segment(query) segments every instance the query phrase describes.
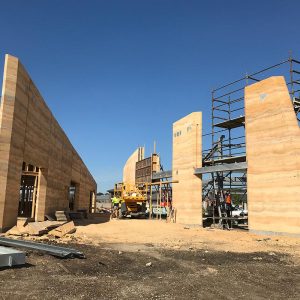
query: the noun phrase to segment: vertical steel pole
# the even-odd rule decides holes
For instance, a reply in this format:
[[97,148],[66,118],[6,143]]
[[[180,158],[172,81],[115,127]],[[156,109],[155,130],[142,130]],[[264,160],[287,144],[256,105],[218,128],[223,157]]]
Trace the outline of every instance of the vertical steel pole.
[[150,203],[149,208],[150,212],[149,213],[150,219],[152,219],[152,185],[150,185]]
[[290,69],[290,78],[291,92],[290,92],[292,99],[293,104],[294,102],[294,87],[293,72],[293,60],[291,54],[291,52],[289,57]]
[[159,197],[160,203],[159,201],[160,207],[160,219],[161,221],[162,210],[161,205],[162,201],[161,203],[162,195],[162,185],[160,180],[159,191]]
[[[212,146],[211,145],[212,157],[211,155],[212,166],[214,163],[214,155],[213,151],[214,147],[214,90],[212,90],[212,110],[211,114],[212,122],[212,136],[211,140]],[[213,182],[213,223],[215,228],[215,216],[214,216],[216,200],[216,193],[215,178],[214,174],[212,171],[211,175]]]

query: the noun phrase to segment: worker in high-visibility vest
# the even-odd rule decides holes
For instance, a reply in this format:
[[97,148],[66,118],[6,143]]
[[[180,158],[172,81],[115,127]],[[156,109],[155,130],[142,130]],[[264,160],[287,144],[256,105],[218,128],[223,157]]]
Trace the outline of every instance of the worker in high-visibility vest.
[[120,198],[119,198],[115,196],[111,199],[112,203],[112,211],[111,218],[118,218],[119,214],[119,210]]
[[[225,195],[225,202],[226,212],[227,218],[230,218],[231,217],[232,205],[231,195],[230,192],[226,192]],[[232,223],[231,225],[231,220],[227,220],[229,221],[228,224],[230,227],[231,229]]]
[[119,208],[120,199],[115,196],[112,198],[112,203],[113,209],[114,207]]
[[228,207],[230,207],[231,210],[232,201],[231,203],[231,195],[228,191],[225,195],[225,202]]

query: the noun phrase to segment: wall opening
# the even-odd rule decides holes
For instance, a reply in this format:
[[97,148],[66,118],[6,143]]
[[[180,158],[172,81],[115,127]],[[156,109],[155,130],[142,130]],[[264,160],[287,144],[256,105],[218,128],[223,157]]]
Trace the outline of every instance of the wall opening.
[[18,216],[21,217],[31,218],[34,219],[35,217],[35,213],[37,201],[37,189],[39,178],[39,168],[32,165],[29,165],[24,162],[22,166],[22,172],[20,186],[20,192],[18,212]]
[[90,191],[90,195],[89,208],[89,212],[91,213],[95,212],[95,193],[94,191]]
[[76,186],[78,185],[76,183],[71,181],[71,182],[68,193],[69,207],[70,211],[73,211],[75,208],[76,196],[77,190]]

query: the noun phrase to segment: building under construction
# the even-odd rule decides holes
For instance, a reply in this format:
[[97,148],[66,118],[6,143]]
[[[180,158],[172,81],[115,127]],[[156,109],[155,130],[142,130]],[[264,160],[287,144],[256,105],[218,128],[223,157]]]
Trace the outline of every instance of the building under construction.
[[92,212],[95,206],[96,183],[89,171],[52,114],[29,75],[19,60],[15,57],[6,54],[5,60],[0,115],[0,232],[8,229],[15,225],[19,216],[35,221],[44,221],[46,215],[54,214],[56,210],[67,211],[74,211],[82,209]]
[[[289,59],[222,86],[212,91],[212,97],[211,132],[202,136],[211,140],[211,148],[203,152],[202,168],[198,168],[194,173],[203,179],[203,201],[212,207],[211,211],[213,222],[222,225],[226,224],[235,219],[249,219],[249,228],[256,231],[287,232],[294,234],[300,234],[299,212],[300,204],[297,194],[299,190],[299,163],[297,159],[299,155],[299,149],[297,145],[299,137],[298,115],[300,107],[300,62],[290,57]],[[224,206],[224,197],[225,191],[229,191],[234,197],[236,202],[248,208],[246,214],[231,219],[226,216]]]
[[[212,97],[211,130],[207,133],[202,134],[202,112],[194,112],[173,123],[173,133],[172,170],[163,170],[159,155],[155,152],[145,159],[144,147],[140,147],[128,158],[123,171],[123,184],[146,185],[146,196],[151,208],[152,194],[156,195],[156,209],[167,203],[175,214],[175,222],[199,226],[206,224],[229,228],[236,226],[258,232],[270,232],[300,235],[300,203],[298,193],[300,189],[300,139],[298,114],[300,110],[300,62],[292,57],[284,61],[213,90]],[[96,183],[92,176],[54,117],[27,72],[17,58],[7,55],[5,61],[0,116],[0,230],[5,230],[15,225],[19,215],[39,222],[57,210],[72,211],[80,210],[93,211],[95,204]],[[244,213],[236,216],[227,212],[224,204],[226,192],[231,194],[233,204],[240,206]]]
[[[200,225],[206,224],[229,228],[235,225],[241,228],[248,228],[252,231],[262,232],[286,233],[300,236],[300,203],[298,194],[300,186],[300,134],[299,129],[300,93],[300,61],[290,57],[289,59],[224,85],[212,91],[211,124],[211,132],[202,134],[202,112],[195,112],[173,123],[173,144],[172,171],[156,170],[147,174],[151,183],[172,180],[173,184],[171,189],[172,207],[176,209],[177,221],[182,223]],[[227,216],[225,206],[225,193],[231,193],[233,204],[241,208],[241,214]],[[139,172],[134,165],[141,159],[137,156],[131,168],[132,172]],[[204,143],[211,146],[207,149],[201,149]],[[126,170],[131,169],[125,165]]]

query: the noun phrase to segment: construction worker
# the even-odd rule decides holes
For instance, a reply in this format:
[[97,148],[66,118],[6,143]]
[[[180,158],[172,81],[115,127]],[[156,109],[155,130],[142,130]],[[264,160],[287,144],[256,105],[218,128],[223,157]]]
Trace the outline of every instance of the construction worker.
[[231,203],[232,205],[231,198],[231,194],[228,192],[226,192],[225,195],[225,201],[226,205],[230,207],[231,210]]
[[[230,192],[226,192],[225,195],[225,204],[226,214],[229,219],[231,217],[232,203],[231,196]],[[230,224],[230,229],[232,225],[231,223],[231,220],[227,220],[229,221],[228,224]]]
[[112,217],[118,217],[118,212],[119,208],[120,200],[118,197],[114,196],[111,201],[112,201],[112,208],[113,212]]

